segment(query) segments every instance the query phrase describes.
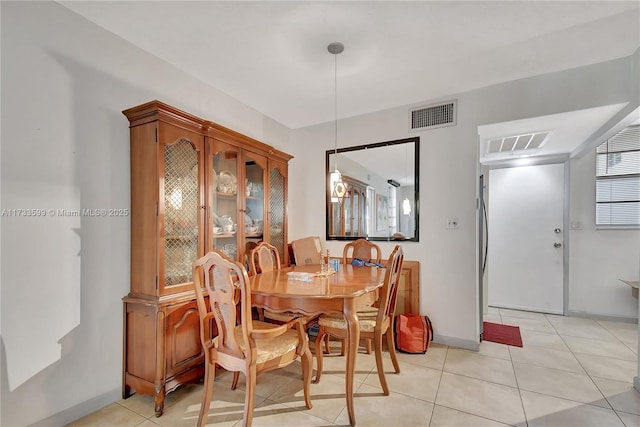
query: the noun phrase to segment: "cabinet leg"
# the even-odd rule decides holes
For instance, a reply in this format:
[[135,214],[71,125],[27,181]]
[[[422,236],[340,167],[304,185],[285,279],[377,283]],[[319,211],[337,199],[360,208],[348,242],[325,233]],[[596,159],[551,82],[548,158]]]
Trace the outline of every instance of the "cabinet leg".
[[131,395],[131,387],[127,385],[123,385],[122,394],[122,398],[125,399],[129,398]]
[[163,413],[165,396],[165,388],[163,387],[156,387],[155,400],[155,415],[156,417],[160,417]]

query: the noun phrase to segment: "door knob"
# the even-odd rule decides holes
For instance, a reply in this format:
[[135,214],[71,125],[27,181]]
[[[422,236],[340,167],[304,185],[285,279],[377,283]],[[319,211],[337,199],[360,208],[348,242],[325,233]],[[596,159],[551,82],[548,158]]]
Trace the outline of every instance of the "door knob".
[[560,243],[556,242],[555,244],[554,242],[554,246],[555,248],[559,248],[563,245]]

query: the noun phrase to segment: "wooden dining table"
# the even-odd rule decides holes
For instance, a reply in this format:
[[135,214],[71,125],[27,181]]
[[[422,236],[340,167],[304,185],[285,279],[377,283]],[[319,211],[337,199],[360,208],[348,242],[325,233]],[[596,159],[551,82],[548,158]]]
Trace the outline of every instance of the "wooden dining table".
[[293,312],[305,315],[332,314],[343,315],[347,324],[346,367],[346,402],[350,425],[356,425],[353,399],[355,364],[360,336],[357,309],[365,305],[370,305],[376,300],[379,289],[383,284],[386,269],[373,266],[355,267],[351,265],[341,265],[336,273],[328,276],[314,275],[320,272],[320,265],[303,265],[259,274],[250,277],[252,305],[276,312]]

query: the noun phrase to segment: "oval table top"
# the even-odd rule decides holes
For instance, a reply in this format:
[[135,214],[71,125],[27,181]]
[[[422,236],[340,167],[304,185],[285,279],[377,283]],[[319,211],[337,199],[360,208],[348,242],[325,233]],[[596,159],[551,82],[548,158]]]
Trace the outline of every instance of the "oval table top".
[[[349,265],[341,265],[338,271],[329,276],[313,275],[320,272],[320,265],[302,265],[260,274],[250,277],[251,292],[255,295],[288,296],[298,295],[313,298],[342,298],[357,297],[376,289],[382,286],[386,272],[384,268],[364,266],[356,267]],[[301,273],[307,273],[308,277],[297,277]]]

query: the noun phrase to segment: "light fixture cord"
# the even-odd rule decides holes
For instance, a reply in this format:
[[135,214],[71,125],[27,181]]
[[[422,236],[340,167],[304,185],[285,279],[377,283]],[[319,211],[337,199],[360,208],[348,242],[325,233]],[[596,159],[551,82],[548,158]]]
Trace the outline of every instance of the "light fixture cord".
[[335,154],[336,158],[335,169],[337,172],[338,168],[338,155],[337,151],[338,127],[338,119],[337,104],[338,106],[337,97],[337,54],[334,53],[334,114],[335,124],[334,128]]

